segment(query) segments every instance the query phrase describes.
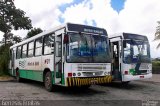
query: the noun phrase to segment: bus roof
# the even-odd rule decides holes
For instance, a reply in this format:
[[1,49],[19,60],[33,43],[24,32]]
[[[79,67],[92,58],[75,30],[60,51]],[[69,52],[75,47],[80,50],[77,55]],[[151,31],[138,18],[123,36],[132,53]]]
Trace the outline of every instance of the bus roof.
[[54,31],[58,30],[59,29],[63,28],[67,25],[66,24],[62,24],[64,25],[61,25],[57,27],[56,27],[53,29],[46,31],[43,32],[34,36],[23,41],[19,43],[15,44],[14,45],[10,47],[10,49],[18,46],[24,44],[33,40],[47,34],[54,33]]
[[63,24],[50,30],[46,31],[43,32],[32,37],[25,40],[10,47],[10,49],[26,43],[31,41],[42,36],[53,33],[58,30],[64,28],[66,28],[67,31],[74,31],[85,32],[90,33],[103,34],[107,35],[107,33],[105,29],[103,28],[94,27],[94,26],[83,25],[70,23],[66,23],[64,24]]

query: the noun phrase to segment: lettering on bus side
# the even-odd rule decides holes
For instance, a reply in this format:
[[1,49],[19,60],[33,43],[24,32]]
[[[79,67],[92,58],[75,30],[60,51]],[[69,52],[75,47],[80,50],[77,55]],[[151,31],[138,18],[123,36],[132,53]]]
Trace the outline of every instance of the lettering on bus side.
[[28,66],[39,66],[39,62],[28,62]]
[[50,59],[45,59],[44,62],[45,64],[49,64],[50,63]]

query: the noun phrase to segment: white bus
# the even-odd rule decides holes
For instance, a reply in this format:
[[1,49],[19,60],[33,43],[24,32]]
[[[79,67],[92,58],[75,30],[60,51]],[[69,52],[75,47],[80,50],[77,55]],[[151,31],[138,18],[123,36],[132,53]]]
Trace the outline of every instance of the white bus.
[[152,77],[152,66],[150,52],[150,47],[149,42],[147,37],[142,35],[127,33],[119,33],[121,34],[116,34],[110,37],[109,36],[110,42],[111,51],[112,63],[112,74],[114,78],[112,79],[116,80],[121,81],[125,83],[128,83],[129,81],[150,78]]
[[23,41],[10,47],[11,56],[10,65],[10,72],[14,77],[15,75],[18,81],[25,79],[29,79],[44,82],[45,87],[48,91],[52,91],[53,85],[68,86],[68,87],[77,86],[89,87],[91,84],[95,84],[108,83],[112,81],[111,70],[111,63],[109,43],[109,39],[107,33],[105,29],[90,26],[68,23],[57,27],[52,30],[44,32]]

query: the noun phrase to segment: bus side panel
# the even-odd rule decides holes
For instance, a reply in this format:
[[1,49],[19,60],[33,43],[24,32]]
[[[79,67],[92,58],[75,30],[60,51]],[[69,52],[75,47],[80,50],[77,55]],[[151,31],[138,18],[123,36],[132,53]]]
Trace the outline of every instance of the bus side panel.
[[[147,66],[146,69],[141,69],[144,68],[140,66],[140,71],[147,70],[147,73],[145,73],[138,75],[132,75],[133,72],[131,70],[135,69],[135,64],[130,65],[132,64],[124,64],[123,62],[122,67],[123,65],[122,70],[122,81],[127,81],[138,80],[150,78],[152,77],[151,69],[152,70],[151,64],[147,63],[149,64],[145,63],[142,63],[141,65],[145,64],[143,65]],[[124,71],[128,71],[128,76],[127,74],[126,76]]]
[[49,69],[52,73],[52,79],[54,84],[54,54],[50,54],[52,55],[43,55],[42,58],[42,71],[46,70],[44,69]]
[[43,74],[42,76],[43,73],[41,65],[42,67],[41,63],[42,65],[41,59],[42,57],[41,56],[37,56],[37,57],[28,58],[27,61],[27,67],[25,68],[27,72],[26,75],[27,73],[27,79],[29,79],[39,81],[43,81]]
[[20,69],[19,70],[20,77],[23,78],[34,80],[39,81],[43,81],[43,73],[41,65],[42,64],[41,61],[41,56],[37,56],[39,57],[33,57],[22,59],[20,59],[16,60],[16,68]]

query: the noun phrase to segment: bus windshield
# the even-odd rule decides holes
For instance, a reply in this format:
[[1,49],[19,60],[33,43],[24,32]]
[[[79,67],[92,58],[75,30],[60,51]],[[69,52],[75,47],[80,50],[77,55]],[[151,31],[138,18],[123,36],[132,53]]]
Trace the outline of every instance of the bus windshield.
[[84,34],[74,33],[70,33],[68,34],[69,38],[69,43],[67,45],[67,62],[84,63],[107,63],[111,61],[109,49],[108,38],[105,36],[96,35]]
[[149,63],[151,62],[150,55],[150,49],[148,41],[147,42],[140,40],[124,40],[123,43],[124,41],[123,45],[124,49],[123,58],[124,63],[136,63],[138,62]]

